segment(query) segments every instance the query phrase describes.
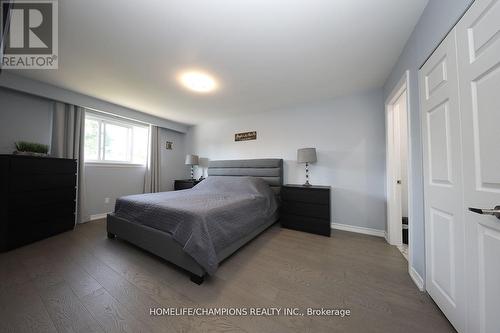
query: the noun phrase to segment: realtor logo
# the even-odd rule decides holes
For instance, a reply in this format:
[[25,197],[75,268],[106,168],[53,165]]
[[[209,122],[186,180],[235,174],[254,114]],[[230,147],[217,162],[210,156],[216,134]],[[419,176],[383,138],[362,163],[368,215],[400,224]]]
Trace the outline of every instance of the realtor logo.
[[0,0],[2,12],[1,34],[3,51],[1,67],[7,69],[58,69],[58,19],[57,0],[31,1],[18,0],[14,1]]

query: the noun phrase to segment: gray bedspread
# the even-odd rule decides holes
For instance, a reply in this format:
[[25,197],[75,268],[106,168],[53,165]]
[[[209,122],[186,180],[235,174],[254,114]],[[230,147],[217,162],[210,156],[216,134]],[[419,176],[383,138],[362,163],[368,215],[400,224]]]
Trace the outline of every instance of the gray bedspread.
[[115,214],[132,222],[143,224],[169,233],[183,247],[184,251],[194,258],[209,274],[213,274],[218,266],[217,252],[223,249],[251,232],[274,216],[278,207],[274,193],[266,182],[261,179],[252,177],[224,177],[211,176],[191,189],[179,191],[125,196],[116,200]]

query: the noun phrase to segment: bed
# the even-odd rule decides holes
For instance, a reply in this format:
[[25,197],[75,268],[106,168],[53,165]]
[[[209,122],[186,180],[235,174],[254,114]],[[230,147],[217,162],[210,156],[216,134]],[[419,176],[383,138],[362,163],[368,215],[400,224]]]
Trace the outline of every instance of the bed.
[[107,215],[107,230],[109,239],[118,237],[150,252],[182,268],[190,273],[191,281],[201,285],[206,275],[213,275],[221,262],[278,220],[278,206],[280,189],[283,182],[283,159],[255,159],[253,160],[234,160],[210,161],[208,167],[208,178],[191,189],[185,190],[127,196],[117,199],[115,212]]

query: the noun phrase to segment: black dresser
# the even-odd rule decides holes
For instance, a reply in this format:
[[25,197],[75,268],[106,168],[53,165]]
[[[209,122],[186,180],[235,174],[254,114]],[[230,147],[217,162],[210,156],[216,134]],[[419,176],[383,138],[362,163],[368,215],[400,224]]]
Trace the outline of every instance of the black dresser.
[[282,185],[281,192],[282,205],[281,208],[280,220],[283,227],[307,232],[326,236],[330,236],[331,232],[330,203],[330,186],[314,186],[292,185]]
[[74,228],[75,216],[76,180],[77,164],[76,160],[44,157],[38,157],[14,155],[0,155],[0,251],[6,251]]
[[193,187],[202,181],[203,180],[191,179],[187,179],[183,180],[175,180],[174,183],[174,190],[180,190],[189,189]]

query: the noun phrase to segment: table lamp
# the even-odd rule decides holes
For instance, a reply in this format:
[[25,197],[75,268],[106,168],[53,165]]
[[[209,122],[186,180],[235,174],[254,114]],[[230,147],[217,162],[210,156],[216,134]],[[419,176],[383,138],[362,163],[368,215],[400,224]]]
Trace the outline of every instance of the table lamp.
[[190,165],[191,169],[191,180],[195,179],[194,178],[194,165],[198,165],[199,163],[199,158],[197,155],[189,154],[187,155],[186,156],[185,163],[186,165]]
[[304,186],[312,186],[309,182],[309,163],[312,163],[317,162],[316,148],[303,148],[297,150],[297,159],[298,163],[305,163],[306,179]]

